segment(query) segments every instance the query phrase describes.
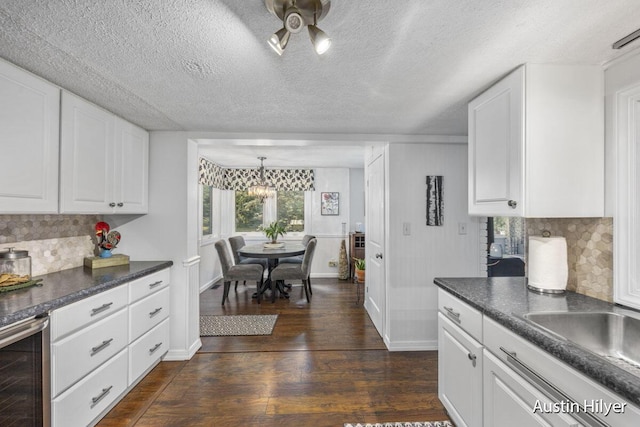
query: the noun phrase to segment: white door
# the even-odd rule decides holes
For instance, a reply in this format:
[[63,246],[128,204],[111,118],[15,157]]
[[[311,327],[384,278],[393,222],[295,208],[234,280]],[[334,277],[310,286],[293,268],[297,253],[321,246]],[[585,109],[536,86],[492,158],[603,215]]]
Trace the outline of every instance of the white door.
[[384,215],[385,209],[385,185],[384,162],[384,153],[379,154],[367,166],[366,184],[367,188],[366,209],[366,245],[365,249],[366,265],[365,294],[365,307],[379,334],[384,338],[384,314],[386,299],[386,292],[384,254],[385,219]]

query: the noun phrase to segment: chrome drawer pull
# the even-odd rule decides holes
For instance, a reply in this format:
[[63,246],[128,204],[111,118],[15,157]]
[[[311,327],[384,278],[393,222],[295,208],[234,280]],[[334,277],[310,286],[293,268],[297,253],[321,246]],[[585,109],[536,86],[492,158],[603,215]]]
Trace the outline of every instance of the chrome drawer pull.
[[445,306],[444,305],[444,309],[445,309],[447,313],[445,313],[455,321],[459,323],[461,323],[460,317],[460,313],[454,311],[453,308]]
[[578,403],[523,362],[516,357],[516,353],[508,350],[501,346],[498,348],[507,355],[507,360],[512,367],[523,377],[531,383],[535,387],[548,397],[558,402],[563,401],[570,402],[572,407],[575,405],[582,409],[579,411],[572,412],[571,416],[584,424],[588,426],[597,426],[608,427],[608,424],[604,423],[594,415],[586,411],[583,406]]
[[162,307],[158,308],[157,308],[153,311],[149,313],[149,317],[152,317],[159,313],[162,309]]
[[475,369],[476,365],[476,360],[477,358],[475,354],[469,353],[468,354],[468,359],[472,361],[472,365]]
[[102,312],[110,308],[113,304],[113,302],[109,302],[111,303],[106,303],[99,307],[95,308],[92,309],[90,315],[93,316]]
[[92,398],[90,407],[92,408],[98,404],[102,399],[108,395],[113,387],[112,385],[108,387],[103,389],[102,389],[101,393],[97,396]]
[[149,354],[153,354],[156,351],[161,347],[163,343],[161,342],[156,344],[155,345],[153,348],[149,349]]
[[159,281],[157,281],[153,283],[149,284],[149,288],[152,289],[157,286],[158,286],[164,282],[161,280]]
[[91,356],[93,356],[101,351],[105,348],[110,345],[113,340],[113,338],[112,338],[102,342],[101,344],[95,347],[92,347],[91,352]]

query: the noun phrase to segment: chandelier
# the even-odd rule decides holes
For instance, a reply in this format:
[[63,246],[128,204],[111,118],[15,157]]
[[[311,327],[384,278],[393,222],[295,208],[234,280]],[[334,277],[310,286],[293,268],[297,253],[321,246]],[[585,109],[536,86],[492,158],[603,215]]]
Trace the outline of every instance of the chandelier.
[[324,18],[328,12],[330,7],[330,0],[265,0],[265,5],[269,11],[283,22],[283,27],[271,36],[268,42],[278,55],[282,55],[292,33],[295,34],[300,32],[307,26],[311,42],[317,54],[322,55],[328,50],[331,44],[331,39],[321,30],[317,26],[317,22]]
[[264,203],[265,199],[274,197],[276,192],[275,188],[269,185],[264,176],[264,169],[263,162],[267,157],[257,157],[261,161],[261,165],[259,169],[260,173],[260,181],[256,184],[252,185],[248,190],[248,195],[259,198],[262,203]]

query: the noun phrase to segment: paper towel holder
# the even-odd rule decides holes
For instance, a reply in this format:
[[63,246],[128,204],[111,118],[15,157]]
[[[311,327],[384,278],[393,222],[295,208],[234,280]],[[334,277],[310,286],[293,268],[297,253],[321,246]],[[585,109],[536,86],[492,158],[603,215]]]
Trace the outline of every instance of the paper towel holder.
[[[527,277],[527,282],[526,287],[531,291],[539,294],[543,294],[551,296],[561,296],[566,293],[566,285],[562,288],[556,287],[534,286],[529,283],[529,277]],[[551,231],[544,229],[541,233],[542,240],[551,239]],[[563,239],[562,236],[558,238]]]

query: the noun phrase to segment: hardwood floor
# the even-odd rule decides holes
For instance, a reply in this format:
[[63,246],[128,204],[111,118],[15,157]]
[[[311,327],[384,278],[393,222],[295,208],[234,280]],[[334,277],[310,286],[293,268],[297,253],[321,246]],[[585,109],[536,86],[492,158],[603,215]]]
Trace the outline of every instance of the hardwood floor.
[[335,279],[313,279],[313,297],[309,305],[306,301],[301,286],[294,284],[290,299],[265,300],[258,304],[250,298],[255,286],[239,284],[237,293],[231,289],[229,300],[221,307],[222,286],[201,293],[200,314],[279,314],[278,320],[271,336],[202,337],[203,346],[191,360],[184,362],[162,362],[111,411],[98,425],[103,427],[122,426],[300,426],[342,426],[346,422],[433,421],[448,419],[437,397],[437,352],[388,352],[361,304],[356,304],[356,288],[352,283]]

